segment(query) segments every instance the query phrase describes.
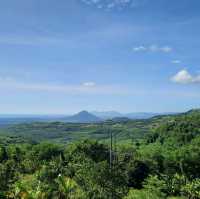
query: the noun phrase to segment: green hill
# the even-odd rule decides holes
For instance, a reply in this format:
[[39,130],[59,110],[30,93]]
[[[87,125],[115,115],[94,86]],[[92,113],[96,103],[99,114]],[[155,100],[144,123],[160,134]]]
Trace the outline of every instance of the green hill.
[[[91,139],[96,139],[105,142],[109,139],[109,133],[111,130],[116,137],[119,143],[129,143],[136,142],[142,139],[149,134],[149,142],[151,135],[154,139],[159,139],[161,140],[169,138],[171,134],[171,136],[176,138],[176,132],[180,130],[183,126],[189,124],[190,127],[187,128],[185,133],[186,135],[181,138],[176,139],[191,139],[194,134],[198,133],[198,124],[199,120],[200,112],[199,110],[192,110],[182,114],[156,116],[149,119],[130,120],[126,118],[117,118],[109,121],[94,123],[76,123],[54,122],[40,122],[24,123],[20,124],[12,125],[8,127],[0,128],[0,135],[4,137],[4,142],[18,142],[16,143],[23,142],[23,137],[26,141],[28,140],[31,142],[36,142],[47,141],[61,143],[67,143],[72,142],[76,140]],[[77,116],[79,117],[81,114],[81,119],[85,114],[88,116],[88,113],[83,112]],[[174,132],[170,134],[170,128]],[[195,129],[195,133],[193,132],[193,128]],[[85,119],[88,121],[88,117]],[[75,116],[76,120],[78,118]]]

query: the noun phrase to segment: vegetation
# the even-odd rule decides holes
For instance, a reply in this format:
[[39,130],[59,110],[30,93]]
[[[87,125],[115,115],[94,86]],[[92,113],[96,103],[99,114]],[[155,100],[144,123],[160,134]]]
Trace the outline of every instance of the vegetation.
[[[24,124],[17,125],[7,128],[1,129],[0,150],[0,198],[18,199],[89,199],[106,199],[110,198],[119,199],[147,199],[151,198],[156,199],[200,199],[200,111],[194,110],[187,113],[174,116],[161,116],[146,120],[141,120],[117,122],[110,121],[105,123],[93,124],[40,123]],[[111,155],[112,163],[110,165],[109,136],[109,132],[112,132],[114,136],[114,147]]]

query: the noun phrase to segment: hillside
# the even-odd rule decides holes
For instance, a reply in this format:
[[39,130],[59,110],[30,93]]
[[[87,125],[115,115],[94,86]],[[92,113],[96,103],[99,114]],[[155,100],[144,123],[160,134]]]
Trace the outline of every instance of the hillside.
[[180,146],[191,142],[191,140],[200,135],[200,109],[195,109],[197,110],[191,110],[185,113],[180,114],[175,116],[166,117],[168,116],[155,117],[154,119],[164,119],[164,121],[163,122],[159,124],[158,128],[155,129],[149,138],[149,142],[154,142],[158,141],[162,143],[169,143],[176,145],[178,144]]
[[[88,139],[86,138],[101,140],[106,142],[109,137],[109,132],[111,129],[116,136],[119,143],[131,143],[144,138],[144,136],[154,131],[158,128],[165,128],[158,126],[167,125],[176,120],[184,120],[185,115],[188,115],[188,117],[192,117],[196,114],[198,118],[198,116],[200,113],[196,111],[190,111],[184,114],[156,116],[152,118],[148,119],[131,120],[127,118],[115,118],[109,122],[105,121],[100,122],[99,119],[90,114],[86,112],[82,112],[74,116],[62,119],[65,121],[68,120],[73,123],[59,122],[40,122],[24,123],[0,128],[0,136],[5,136],[4,142],[8,141],[9,143],[13,141],[18,143],[23,141],[23,138],[32,142],[39,142],[47,140],[52,142],[63,143],[68,143],[77,140]],[[82,121],[81,123],[77,123],[77,121]],[[88,121],[92,121],[92,123],[88,123]],[[84,119],[84,115],[86,118]]]
[[[150,119],[136,120],[131,120],[109,121],[98,123],[69,123],[57,122],[31,123],[14,125],[8,128],[1,128],[0,151],[0,197],[4,199],[10,198],[12,199],[25,197],[37,199],[42,198],[47,199],[52,197],[60,199],[67,198],[71,199],[76,198],[80,199],[95,198],[100,198],[105,199],[110,198],[114,195],[116,199],[146,199],[150,197],[156,199],[200,199],[200,193],[200,110],[192,110],[186,113],[175,115],[157,116]],[[112,163],[110,168],[110,145],[108,145],[111,131],[113,135]],[[96,139],[97,141],[87,139]]]
[[92,111],[94,112],[90,112],[100,118],[105,119],[103,120],[111,119],[117,117],[121,117],[124,115],[116,111]]

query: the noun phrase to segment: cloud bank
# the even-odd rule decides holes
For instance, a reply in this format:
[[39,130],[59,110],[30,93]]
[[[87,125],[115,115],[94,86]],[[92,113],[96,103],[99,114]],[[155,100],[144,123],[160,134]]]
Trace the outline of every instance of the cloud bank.
[[186,70],[184,69],[180,71],[171,78],[172,81],[176,83],[185,84],[200,83],[200,75],[192,75]]
[[133,51],[136,52],[157,52],[170,53],[173,49],[172,47],[165,45],[167,46],[162,46],[154,45],[146,46],[140,45],[142,46],[137,46],[133,47]]
[[94,5],[96,7],[100,9],[103,9],[110,10],[115,8],[120,9],[120,10],[128,7],[128,8],[137,7],[139,5],[143,4],[145,0],[80,0],[84,3],[88,5]]

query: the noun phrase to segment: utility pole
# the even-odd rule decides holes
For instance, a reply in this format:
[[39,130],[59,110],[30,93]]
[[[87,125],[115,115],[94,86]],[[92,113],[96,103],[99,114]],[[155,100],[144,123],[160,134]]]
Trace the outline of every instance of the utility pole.
[[112,173],[112,165],[113,153],[112,155],[113,147],[113,136],[112,131],[109,127],[110,139],[110,169]]

